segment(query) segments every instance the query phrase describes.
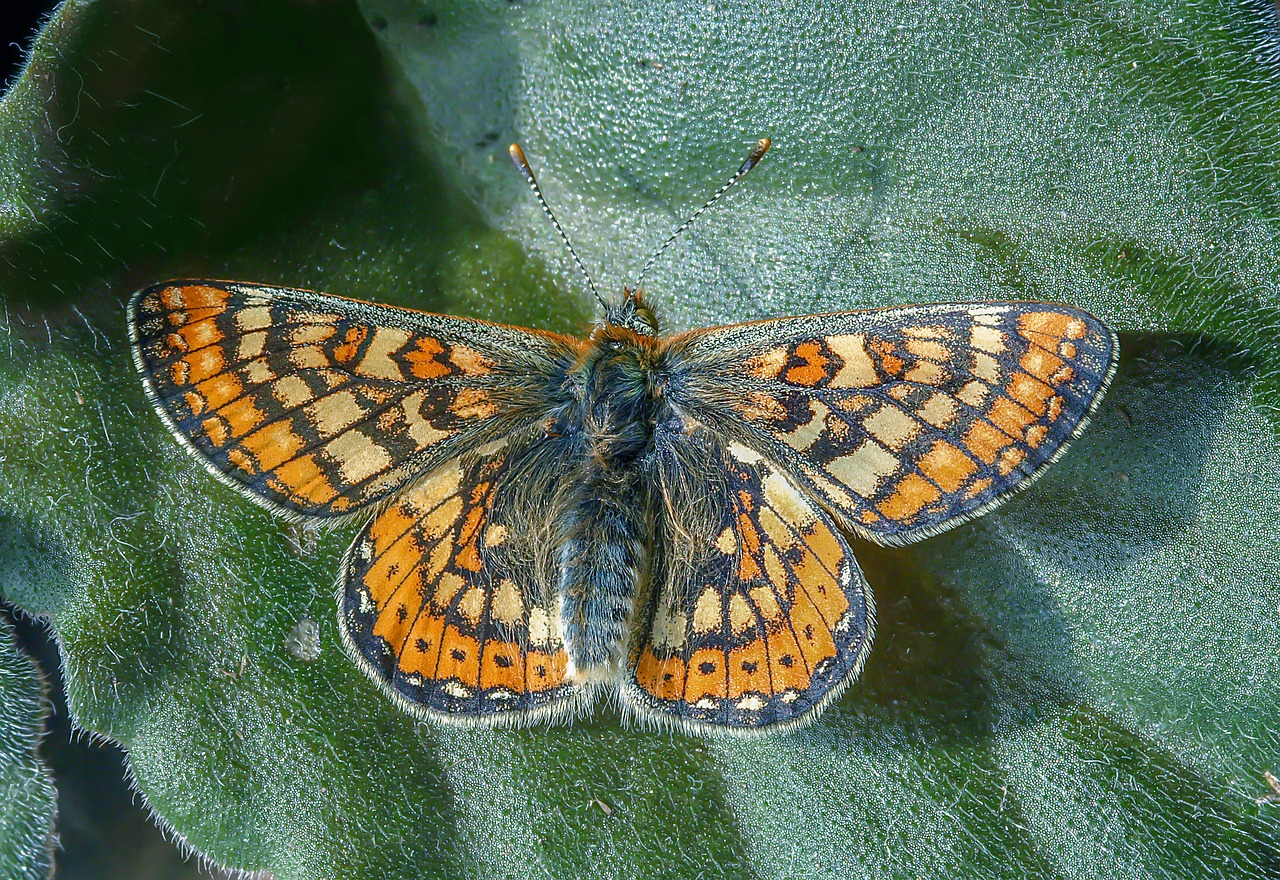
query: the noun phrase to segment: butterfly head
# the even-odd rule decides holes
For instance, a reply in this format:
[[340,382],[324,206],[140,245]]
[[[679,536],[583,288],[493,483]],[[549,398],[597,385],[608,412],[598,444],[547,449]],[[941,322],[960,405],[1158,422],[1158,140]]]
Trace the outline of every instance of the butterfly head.
[[628,330],[640,336],[653,337],[658,335],[659,325],[655,312],[645,303],[640,290],[624,286],[622,302],[618,304],[606,304],[602,324],[606,327],[615,327]]

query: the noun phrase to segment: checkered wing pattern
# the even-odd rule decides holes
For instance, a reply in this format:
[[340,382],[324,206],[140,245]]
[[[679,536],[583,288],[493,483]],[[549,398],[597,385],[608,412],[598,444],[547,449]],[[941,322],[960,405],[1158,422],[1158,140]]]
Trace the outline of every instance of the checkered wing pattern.
[[818,498],[849,529],[883,545],[905,543],[940,532],[993,507],[1035,477],[1081,430],[1114,371],[1117,346],[1112,333],[1088,313],[1063,306],[1017,302],[933,305],[789,318],[691,332],[671,340],[673,396],[691,417],[760,451]]
[[128,311],[134,357],[152,401],[173,432],[202,460],[213,474],[265,506],[288,515],[339,517],[379,500],[462,450],[537,418],[576,355],[576,342],[546,333],[388,307],[285,288],[202,280],[167,282],[136,293]]
[[503,438],[450,459],[412,486],[367,525],[349,550],[339,577],[340,626],[347,649],[378,686],[411,714],[456,723],[528,724],[545,718],[572,716],[582,708],[583,687],[566,680],[567,656],[560,632],[555,572],[556,554],[550,543],[549,505],[567,471],[565,453],[539,431],[523,440]]
[[851,552],[830,518],[777,466],[747,446],[697,431],[686,434],[657,434],[655,476],[660,504],[650,596],[638,615],[622,697],[625,705],[643,722],[661,718],[686,731],[747,733],[804,724],[856,677],[871,645],[874,622],[873,597]]

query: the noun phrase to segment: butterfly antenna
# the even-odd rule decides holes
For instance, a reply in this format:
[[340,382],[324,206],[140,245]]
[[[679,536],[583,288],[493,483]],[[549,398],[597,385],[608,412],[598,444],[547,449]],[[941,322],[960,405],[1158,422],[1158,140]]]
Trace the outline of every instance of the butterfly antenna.
[[604,309],[608,307],[582,261],[573,247],[567,235],[554,215],[541,192],[531,167],[519,143],[512,143],[509,148],[510,156],[525,177],[542,208],[561,238],[570,255],[585,278],[592,293]]
[[758,141],[745,161],[731,178],[713,194],[711,198],[691,215],[684,223],[680,225],[644,265],[636,282],[635,289],[640,289],[644,278],[650,269],[670,245],[696,221],[698,217],[710,208],[755,167],[771,146],[771,140],[766,137]]

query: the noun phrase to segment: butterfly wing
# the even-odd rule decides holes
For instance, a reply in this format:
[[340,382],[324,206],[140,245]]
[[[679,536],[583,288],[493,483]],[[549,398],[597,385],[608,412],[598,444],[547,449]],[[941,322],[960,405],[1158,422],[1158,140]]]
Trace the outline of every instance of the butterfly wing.
[[667,431],[660,424],[651,461],[657,527],[649,594],[638,617],[621,696],[624,704],[641,722],[659,719],[687,731],[748,734],[806,723],[856,677],[870,648],[874,625],[874,599],[850,550],[831,520],[781,468],[745,445],[702,431]]
[[297,290],[250,284],[201,280],[168,282],[138,291],[129,304],[128,319],[134,357],[152,402],[169,427],[215,476],[268,508],[287,515],[342,516],[375,502],[463,450],[538,418],[575,355],[575,341],[551,334],[377,305]]
[[503,438],[450,459],[408,489],[365,527],[348,552],[339,578],[340,628],[349,653],[378,686],[412,714],[449,722],[527,724],[541,719],[573,716],[586,708],[587,691],[566,679],[567,656],[560,633],[556,557],[551,531],[571,458],[570,441],[547,438],[538,430]]
[[932,305],[779,319],[693,332],[670,340],[672,393],[687,417],[742,440],[776,462],[826,506],[845,527],[879,544],[902,544],[935,534],[992,508],[1035,477],[1080,432],[1114,372],[1117,352],[1115,336],[1093,316],[1070,307],[1032,303]]

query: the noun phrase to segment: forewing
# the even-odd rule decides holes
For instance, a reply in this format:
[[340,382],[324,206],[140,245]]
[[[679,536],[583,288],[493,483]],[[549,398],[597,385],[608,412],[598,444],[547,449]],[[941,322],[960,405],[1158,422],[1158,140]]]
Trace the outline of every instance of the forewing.
[[135,360],[152,402],[170,428],[213,474],[265,506],[287,514],[338,517],[380,499],[457,452],[538,417],[574,355],[574,341],[539,332],[383,306],[303,291],[249,284],[201,280],[170,282],[141,290],[130,301],[128,319]]
[[622,699],[639,720],[665,722],[692,732],[751,734],[807,723],[857,675],[870,648],[874,625],[874,599],[850,550],[827,515],[780,468],[740,442],[726,444],[704,430],[684,437],[658,431],[653,467],[658,525],[648,597],[638,617]]
[[671,401],[689,417],[744,440],[779,463],[812,491],[847,527],[874,541],[896,545],[938,533],[995,506],[1038,474],[1081,431],[1114,372],[1118,346],[1112,333],[1093,316],[1070,307],[1032,303],[932,305],[781,319],[698,331],[670,341]]
[[368,524],[349,549],[339,577],[340,627],[350,654],[375,683],[410,713],[445,721],[526,724],[543,718],[569,716],[584,708],[582,687],[565,680],[567,657],[560,633],[550,526],[567,471],[567,456],[554,439],[499,440],[449,460],[407,490]]

